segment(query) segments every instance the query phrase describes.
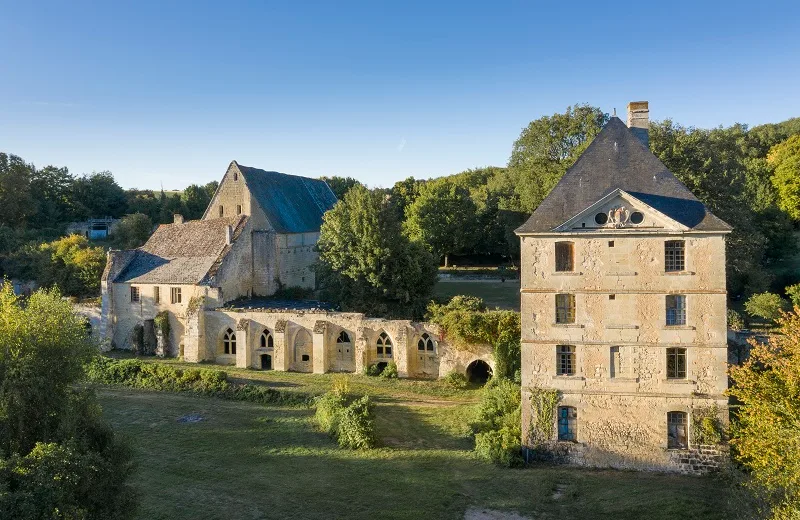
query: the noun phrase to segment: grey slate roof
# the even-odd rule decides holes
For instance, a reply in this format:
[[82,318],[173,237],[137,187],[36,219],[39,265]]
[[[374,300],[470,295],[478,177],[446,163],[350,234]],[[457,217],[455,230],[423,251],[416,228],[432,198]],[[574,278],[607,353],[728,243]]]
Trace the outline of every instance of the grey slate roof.
[[277,233],[299,233],[319,231],[323,214],[335,204],[337,199],[325,181],[275,172],[241,165],[235,164],[243,176],[252,195],[259,204]]
[[562,178],[524,224],[515,231],[520,234],[547,232],[552,230],[616,189],[621,189],[657,210],[693,230],[726,232],[732,230],[729,225],[711,213],[628,128],[619,118],[613,116],[572,167],[568,169]]
[[226,230],[228,225],[233,228],[232,243],[239,236],[247,219],[246,215],[208,220],[189,221],[182,224],[174,224],[160,225],[144,245],[130,253],[134,255],[123,270],[114,278],[113,282],[143,283],[148,284],[162,283],[169,284],[196,284],[204,280],[230,248],[226,243]]

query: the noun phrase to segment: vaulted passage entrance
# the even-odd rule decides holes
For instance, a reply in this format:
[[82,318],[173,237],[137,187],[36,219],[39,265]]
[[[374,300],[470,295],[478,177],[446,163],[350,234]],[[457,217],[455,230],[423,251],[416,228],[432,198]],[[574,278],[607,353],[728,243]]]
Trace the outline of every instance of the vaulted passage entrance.
[[272,368],[272,356],[269,354],[262,354],[260,357],[261,369],[264,370],[271,370]]
[[466,370],[467,376],[470,383],[485,384],[492,375],[492,368],[484,361],[480,360],[476,360],[469,364]]

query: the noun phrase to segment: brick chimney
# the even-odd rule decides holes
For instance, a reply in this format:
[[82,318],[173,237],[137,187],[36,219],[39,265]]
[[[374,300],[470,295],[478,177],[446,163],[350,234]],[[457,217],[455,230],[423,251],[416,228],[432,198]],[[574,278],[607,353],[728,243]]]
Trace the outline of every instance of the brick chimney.
[[174,219],[174,224],[183,224],[184,222],[184,217],[180,214],[175,214],[173,215]]
[[627,125],[631,131],[645,146],[649,148],[649,106],[648,101],[634,101],[627,104]]

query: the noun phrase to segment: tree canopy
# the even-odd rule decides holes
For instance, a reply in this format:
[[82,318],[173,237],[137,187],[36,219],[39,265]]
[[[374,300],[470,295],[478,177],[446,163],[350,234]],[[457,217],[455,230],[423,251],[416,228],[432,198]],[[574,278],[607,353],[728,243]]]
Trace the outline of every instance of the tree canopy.
[[342,309],[386,316],[421,316],[430,298],[437,273],[435,260],[425,247],[408,239],[402,232],[396,209],[385,194],[377,190],[371,191],[362,186],[355,186],[329,211],[324,215],[318,245],[320,256],[319,277],[327,299],[341,305]]

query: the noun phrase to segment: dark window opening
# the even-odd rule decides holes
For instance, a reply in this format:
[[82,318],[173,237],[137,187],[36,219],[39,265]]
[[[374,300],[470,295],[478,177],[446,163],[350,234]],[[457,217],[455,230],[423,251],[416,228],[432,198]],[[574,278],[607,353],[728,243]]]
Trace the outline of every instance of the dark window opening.
[[224,215],[224,209],[222,205],[220,205],[219,208],[219,217],[223,217]]
[[385,332],[381,332],[377,341],[376,342],[376,349],[377,357],[382,358],[392,358],[392,344],[391,340]]
[[666,295],[666,326],[679,326],[686,325],[686,295]]
[[575,323],[575,294],[556,294],[556,323],[561,324],[568,324]]
[[305,362],[309,361],[310,358],[308,354],[303,354],[301,357],[301,361]]
[[230,328],[226,330],[226,331],[223,337],[223,350],[224,354],[236,355],[236,335],[234,331]]
[[608,247],[612,248],[615,247],[615,243],[612,239],[611,241],[608,241]]
[[557,375],[574,375],[576,363],[575,360],[575,347],[570,345],[557,345]]
[[574,246],[572,242],[558,242],[555,244],[556,262],[556,271],[561,272],[570,272],[574,270]]
[[558,407],[558,439],[562,441],[568,441],[575,442],[577,439],[576,430],[577,432],[577,412],[575,407],[566,406]]
[[684,241],[681,240],[665,241],[665,272],[680,272],[685,270],[685,252]]
[[131,286],[130,291],[130,298],[131,302],[139,302],[140,300],[140,291],[139,287],[137,287]]
[[435,351],[435,346],[432,338],[426,333],[424,333],[418,342],[418,351],[422,351],[433,352]]
[[603,225],[607,223],[608,219],[608,215],[605,213],[597,213],[595,216],[595,222],[599,225]]
[[272,356],[268,354],[264,354],[260,356],[260,361],[261,369],[264,370],[271,370],[272,368]]
[[685,379],[687,375],[686,364],[686,348],[667,348],[667,377],[673,379]]
[[688,417],[686,412],[668,412],[667,416],[668,430],[668,448],[673,449],[684,449],[688,448]]
[[642,213],[637,211],[635,211],[630,215],[630,219],[631,223],[635,224],[639,224],[643,222],[644,217]]
[[610,294],[608,297],[609,300],[615,300],[615,296],[614,294]]
[[274,348],[274,340],[272,335],[269,330],[264,330],[261,335],[260,340],[260,348]]

